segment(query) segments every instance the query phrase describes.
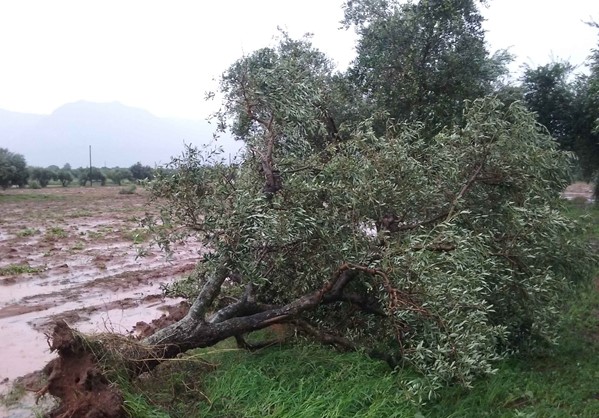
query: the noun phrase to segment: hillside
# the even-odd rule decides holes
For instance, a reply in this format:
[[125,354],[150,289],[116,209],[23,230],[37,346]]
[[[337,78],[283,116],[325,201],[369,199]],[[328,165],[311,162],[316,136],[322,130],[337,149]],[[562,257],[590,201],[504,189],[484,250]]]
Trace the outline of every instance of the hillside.
[[[181,153],[185,143],[199,145],[211,143],[213,127],[204,121],[179,120],[159,118],[144,110],[127,106],[117,102],[107,103],[80,102],[65,104],[49,115],[31,115],[0,110],[0,146],[24,155],[29,165],[41,166],[70,164],[74,167],[85,166],[89,163],[89,146],[92,146],[93,164],[97,166],[129,166],[138,161],[151,166],[168,162],[170,157]],[[217,143],[225,149],[225,157],[236,153],[241,145],[228,138],[223,138]]]

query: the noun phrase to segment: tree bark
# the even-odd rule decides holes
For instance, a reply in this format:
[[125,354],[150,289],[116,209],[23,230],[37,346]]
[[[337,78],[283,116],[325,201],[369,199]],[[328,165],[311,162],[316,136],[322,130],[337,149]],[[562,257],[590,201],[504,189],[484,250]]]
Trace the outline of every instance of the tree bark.
[[320,304],[341,301],[357,302],[366,303],[362,300],[358,301],[355,295],[346,295],[342,292],[346,284],[350,281],[352,276],[350,268],[344,265],[337,273],[334,278],[321,288],[282,306],[269,305],[258,303],[254,299],[252,284],[247,286],[243,296],[240,300],[223,308],[206,318],[206,307],[210,306],[219,293],[220,288],[227,276],[226,270],[220,271],[208,281],[187,314],[182,320],[167,327],[144,339],[143,343],[150,347],[155,347],[157,355],[163,358],[171,358],[182,352],[195,348],[211,346],[227,338],[264,328],[275,323],[287,322],[304,312],[317,308]]

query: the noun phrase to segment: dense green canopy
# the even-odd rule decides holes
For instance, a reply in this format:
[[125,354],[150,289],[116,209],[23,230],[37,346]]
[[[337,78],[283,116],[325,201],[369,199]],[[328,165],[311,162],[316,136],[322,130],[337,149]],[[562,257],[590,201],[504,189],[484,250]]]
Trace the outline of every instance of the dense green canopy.
[[[378,104],[379,113],[339,124],[333,119],[344,97],[335,87],[339,79],[324,56],[306,40],[294,41],[284,35],[276,47],[262,49],[234,63],[221,79],[225,103],[219,118],[248,147],[236,165],[220,164],[216,155],[192,149],[171,164],[175,171],[159,172],[150,189],[161,206],[161,218],[147,220],[165,246],[191,232],[210,250],[191,279],[174,289],[198,296],[196,304],[204,315],[209,305],[218,312],[207,323],[224,328],[232,311],[239,312],[234,326],[271,310],[276,321],[297,323],[334,344],[383,354],[388,361],[419,369],[422,379],[403,382],[414,394],[422,395],[448,382],[470,383],[477,374],[491,373],[494,361],[509,352],[553,340],[557,312],[571,285],[584,277],[592,259],[575,240],[576,227],[560,214],[560,193],[568,183],[572,155],[559,150],[555,141],[522,104],[505,105],[491,96],[463,102],[459,123],[440,128],[436,121],[398,123],[389,117],[381,126],[385,109]],[[428,109],[434,117],[439,110],[424,103],[418,112]],[[274,320],[269,316],[257,329]],[[163,341],[169,330],[155,339]]]
[[27,169],[25,158],[22,155],[11,152],[8,149],[0,148],[0,187],[5,189],[11,186],[17,186],[22,187],[27,184],[27,180],[29,176]]
[[[485,43],[478,0],[346,0],[344,24],[358,31],[357,58],[345,72],[336,71],[327,57],[311,45],[309,37],[294,40],[282,32],[277,43],[240,58],[226,70],[219,81],[223,107],[215,114],[219,131],[228,131],[246,147],[234,162],[224,163],[219,150],[190,148],[165,167],[154,170],[139,163],[122,172],[111,171],[115,184],[128,175],[146,185],[157,208],[142,221],[165,251],[187,239],[196,239],[203,251],[192,276],[166,288],[167,293],[188,297],[192,302],[185,317],[132,344],[129,338],[102,337],[87,341],[62,322],[55,329],[51,348],[59,350],[59,363],[50,365],[49,392],[62,398],[67,409],[74,398],[91,399],[64,389],[62,367],[84,363],[87,376],[107,387],[111,370],[125,369],[128,377],[137,376],[188,350],[211,346],[232,337],[241,348],[254,349],[273,342],[248,342],[247,334],[278,324],[286,324],[298,336],[385,360],[391,366],[411,369],[388,377],[412,399],[423,402],[445,385],[469,386],[477,376],[493,373],[497,360],[516,352],[545,347],[556,342],[561,309],[596,270],[597,256],[582,240],[580,227],[564,215],[561,193],[571,180],[577,154],[585,178],[596,168],[597,152],[599,75],[597,50],[592,54],[590,74],[571,81],[568,63],[556,63],[525,71],[520,85],[506,84],[502,77],[509,57],[504,51],[491,56]],[[99,169],[91,168],[91,178],[80,168],[79,181],[107,179]],[[96,361],[107,366],[88,371],[89,364]]]

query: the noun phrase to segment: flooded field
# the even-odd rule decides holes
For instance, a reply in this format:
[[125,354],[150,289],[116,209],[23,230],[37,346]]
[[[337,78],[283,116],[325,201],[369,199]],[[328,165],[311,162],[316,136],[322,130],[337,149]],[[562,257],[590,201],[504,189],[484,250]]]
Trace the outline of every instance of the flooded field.
[[[119,194],[120,188],[112,187],[88,188],[52,188],[37,190],[7,190],[0,193],[0,392],[5,392],[16,378],[42,368],[53,355],[49,352],[45,334],[57,319],[64,319],[73,327],[86,332],[111,331],[130,334],[138,321],[150,321],[162,315],[167,307],[178,304],[179,300],[162,298],[160,285],[191,273],[198,258],[199,246],[190,244],[177,248],[172,259],[167,261],[164,254],[152,247],[143,258],[137,258],[137,247],[150,243],[147,233],[139,227],[139,219],[151,208],[147,204],[147,196],[140,189],[134,194]],[[0,416],[18,416],[8,414],[0,408]]]

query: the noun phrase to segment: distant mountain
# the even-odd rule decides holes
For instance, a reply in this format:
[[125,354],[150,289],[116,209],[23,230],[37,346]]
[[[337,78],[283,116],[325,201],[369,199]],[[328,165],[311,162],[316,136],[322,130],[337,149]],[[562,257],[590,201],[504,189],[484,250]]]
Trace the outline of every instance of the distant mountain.
[[[126,106],[117,102],[107,103],[80,102],[66,104],[56,110],[50,115],[35,115],[18,113],[0,110],[0,146],[23,155],[29,165],[37,166],[62,165],[68,163],[73,167],[87,166],[89,162],[89,146],[92,146],[92,162],[94,166],[112,166],[129,167],[138,161],[151,166],[167,163],[171,156],[180,155],[184,148],[184,143],[198,145],[213,143],[212,136],[214,128],[205,121],[196,121],[159,118],[144,110]],[[226,158],[237,153],[242,144],[229,138],[221,138],[216,144],[224,149]]]
[[41,121],[45,116],[40,115],[20,113],[12,112],[0,109],[0,147],[5,147],[6,144],[13,143],[18,143],[20,136],[25,132],[31,129]]

